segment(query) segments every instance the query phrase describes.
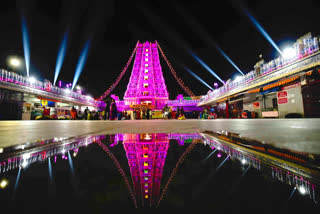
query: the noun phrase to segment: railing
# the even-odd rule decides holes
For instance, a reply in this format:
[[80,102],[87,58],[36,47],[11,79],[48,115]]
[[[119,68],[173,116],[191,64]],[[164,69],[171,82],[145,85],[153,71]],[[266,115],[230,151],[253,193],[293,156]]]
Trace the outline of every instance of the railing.
[[182,100],[168,100],[167,104],[170,106],[192,106],[196,105],[201,101],[199,100],[184,100],[180,99]]
[[44,81],[44,82],[27,77],[2,69],[0,69],[0,87],[22,92],[29,93],[54,99],[86,105],[91,106],[98,106],[98,102],[91,97],[66,89],[60,88],[56,86],[52,85],[50,81]]
[[266,83],[276,80],[295,73],[314,65],[315,67],[317,62],[320,66],[320,51],[296,61],[293,61],[285,66],[271,71],[269,73],[261,74],[261,76],[257,76],[256,72],[252,71],[246,75],[240,80],[236,82],[235,81],[226,84],[222,87],[210,92],[206,95],[202,96],[198,105],[203,105],[207,102],[217,100],[245,90],[247,90]]

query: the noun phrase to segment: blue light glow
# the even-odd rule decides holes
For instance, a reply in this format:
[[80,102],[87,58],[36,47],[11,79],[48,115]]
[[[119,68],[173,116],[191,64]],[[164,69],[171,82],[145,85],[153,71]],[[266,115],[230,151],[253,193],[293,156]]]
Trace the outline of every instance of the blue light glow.
[[193,76],[206,86],[212,90],[215,90],[211,87],[203,80],[188,68],[186,67],[184,67],[185,69],[186,70]]
[[224,84],[224,82],[211,68],[203,62],[200,58],[190,51],[189,52],[202,66],[214,76],[222,83]]
[[222,51],[217,45],[216,47],[221,54],[232,64],[230,65],[234,65],[232,66],[243,75],[245,75],[243,73],[236,65],[224,52],[225,51]]
[[74,77],[72,85],[72,91],[73,89],[77,83],[78,80],[85,64],[87,57],[90,44],[90,40],[88,40],[85,45],[83,49],[79,58]]
[[14,187],[14,191],[12,195],[12,199],[16,198],[15,197],[16,191],[18,187],[19,182],[21,173],[21,168],[20,166],[16,180],[16,182]]
[[52,182],[52,167],[50,157],[48,159],[48,166],[49,174],[50,182]]
[[29,78],[30,59],[30,46],[28,33],[26,21],[24,17],[22,19],[22,33],[23,43],[24,55],[26,67],[27,75]]
[[269,35],[259,23],[249,12],[249,11],[244,8],[242,9],[246,12],[245,13],[252,22],[257,29],[269,42],[281,55],[283,55],[280,49],[279,48],[272,39]]
[[68,34],[68,30],[64,35],[62,42],[59,49],[57,58],[56,63],[55,73],[54,78],[54,84],[53,82],[54,86],[56,82],[61,69],[66,52],[67,44]]
[[73,177],[74,175],[74,171],[72,158],[71,157],[69,151],[68,152],[68,159],[70,167],[70,168],[72,175]]
[[230,155],[227,155],[227,156],[219,165],[216,169],[217,170],[219,170],[224,163],[226,162]]

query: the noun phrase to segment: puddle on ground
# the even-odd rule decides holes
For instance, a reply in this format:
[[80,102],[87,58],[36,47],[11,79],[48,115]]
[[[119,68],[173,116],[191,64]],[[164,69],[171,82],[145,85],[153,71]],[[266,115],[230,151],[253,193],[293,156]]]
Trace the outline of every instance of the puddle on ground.
[[293,211],[299,208],[308,209],[312,208],[319,209],[320,160],[318,155],[295,152],[278,148],[240,137],[236,134],[226,133],[201,132],[192,134],[149,133],[139,134],[93,135],[74,138],[57,138],[50,140],[0,149],[0,200],[4,206],[15,207],[25,203],[30,207],[52,207],[57,208],[69,207],[86,208],[94,212],[104,212],[113,208],[185,207],[196,208],[209,208],[213,210],[233,210],[257,208],[262,208],[267,211],[272,211],[276,208]]

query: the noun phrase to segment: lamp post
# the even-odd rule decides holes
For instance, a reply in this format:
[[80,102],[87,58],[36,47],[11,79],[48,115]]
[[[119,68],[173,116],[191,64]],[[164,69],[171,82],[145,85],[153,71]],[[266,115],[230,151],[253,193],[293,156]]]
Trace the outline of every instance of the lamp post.
[[214,85],[215,89],[217,89],[218,85],[219,84],[215,82]]

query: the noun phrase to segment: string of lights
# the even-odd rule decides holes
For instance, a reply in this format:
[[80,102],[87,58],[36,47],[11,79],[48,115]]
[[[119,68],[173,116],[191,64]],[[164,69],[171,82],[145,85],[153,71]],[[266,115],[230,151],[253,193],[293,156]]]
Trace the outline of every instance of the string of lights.
[[135,208],[137,208],[137,202],[132,189],[130,185],[126,175],[117,159],[116,158],[108,148],[108,147],[99,140],[95,141],[93,141],[97,144],[103,149],[114,162],[117,167],[119,172],[123,177],[125,180],[125,182],[132,198],[134,202]]
[[106,90],[104,94],[97,99],[95,100],[100,101],[101,101],[110,94],[120,81],[125,73],[126,73],[127,69],[131,62],[134,56],[134,55],[136,52],[139,42],[139,40],[138,40],[134,49],[132,52],[130,57],[126,65],[123,69],[122,71],[116,80],[109,88],[109,89]]
[[179,84],[190,97],[194,97],[195,96],[193,92],[185,85],[181,78],[178,77],[174,69],[168,60],[160,46],[158,42],[156,41],[158,47],[160,51],[162,56],[165,60],[171,72]]
[[164,189],[163,190],[161,195],[157,204],[157,207],[159,207],[161,201],[164,195],[167,190],[169,184],[170,184],[178,169],[178,166],[185,160],[185,156],[192,151],[195,146],[199,141],[195,140],[186,148],[186,150],[184,152],[180,157],[178,161],[169,178],[166,184]]

